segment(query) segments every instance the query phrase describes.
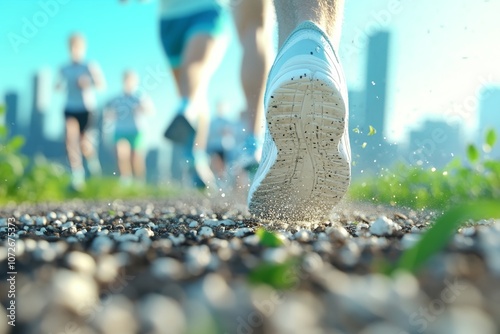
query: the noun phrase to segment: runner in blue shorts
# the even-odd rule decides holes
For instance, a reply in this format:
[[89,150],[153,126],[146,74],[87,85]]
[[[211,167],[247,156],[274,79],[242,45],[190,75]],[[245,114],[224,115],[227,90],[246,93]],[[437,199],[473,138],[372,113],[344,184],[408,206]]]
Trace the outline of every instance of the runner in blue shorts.
[[203,187],[214,180],[206,153],[206,146],[209,124],[209,110],[206,95],[210,81],[225,53],[223,31],[226,12],[217,0],[162,0],[160,4],[160,26],[161,42],[172,69],[180,99],[176,116],[165,133],[166,137],[184,148],[185,157],[178,160],[184,162],[189,161],[187,166],[190,185]]
[[115,121],[114,139],[116,146],[116,150],[121,183],[125,185],[130,185],[134,179],[140,183],[144,183],[145,171],[145,166],[144,157],[141,151],[142,147],[142,139],[141,128],[139,119],[142,113],[151,113],[154,109],[151,101],[137,90],[139,81],[137,74],[131,71],[125,71],[123,78],[123,93],[110,101],[106,108],[106,117],[111,116]]

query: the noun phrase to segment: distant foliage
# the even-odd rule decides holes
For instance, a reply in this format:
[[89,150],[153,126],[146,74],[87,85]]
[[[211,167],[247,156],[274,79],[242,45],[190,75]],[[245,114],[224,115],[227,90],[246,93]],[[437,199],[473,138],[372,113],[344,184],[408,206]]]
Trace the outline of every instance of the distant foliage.
[[364,179],[352,185],[350,191],[350,198],[395,206],[403,206],[413,208],[443,208],[461,202],[478,199],[500,199],[500,161],[491,159],[485,153],[489,152],[496,143],[497,136],[494,130],[489,130],[486,134],[483,147],[483,154],[475,145],[469,145],[467,149],[467,156],[468,162],[463,162],[459,159],[452,160],[448,165],[441,169],[431,168],[425,168],[400,164],[382,172],[375,178]]

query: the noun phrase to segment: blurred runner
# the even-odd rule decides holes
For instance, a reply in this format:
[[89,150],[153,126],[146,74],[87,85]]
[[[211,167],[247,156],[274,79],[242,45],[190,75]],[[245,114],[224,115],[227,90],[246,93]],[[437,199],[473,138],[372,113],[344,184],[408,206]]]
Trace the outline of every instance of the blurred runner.
[[138,75],[132,71],[126,71],[123,76],[123,93],[109,102],[106,108],[106,116],[114,118],[115,124],[114,140],[116,145],[116,151],[121,183],[126,186],[131,185],[134,179],[141,184],[145,182],[145,162],[143,152],[141,127],[139,119],[142,114],[154,112],[154,107],[149,98],[139,93],[137,89],[139,82]]
[[203,187],[215,182],[209,166],[209,160],[206,152],[206,148],[209,126],[209,113],[207,99],[207,94],[209,83],[225,52],[223,33],[225,11],[217,0],[160,0],[160,31],[162,45],[173,71],[180,99],[180,103],[177,109],[177,115],[169,126],[165,133],[165,137],[184,147],[186,152],[186,157],[181,161],[187,161],[192,180],[192,186]]
[[83,35],[77,33],[70,36],[69,41],[69,47],[71,63],[61,68],[60,75],[56,88],[60,90],[65,89],[67,94],[64,112],[65,117],[66,149],[72,173],[72,188],[77,191],[81,191],[85,184],[85,173],[82,154],[86,159],[88,168],[91,174],[96,175],[100,175],[101,171],[101,167],[93,146],[88,137],[86,132],[92,118],[92,114],[95,110],[96,104],[94,88],[103,89],[105,85],[104,79],[98,65],[95,63],[90,64],[84,61],[86,49],[86,42]]

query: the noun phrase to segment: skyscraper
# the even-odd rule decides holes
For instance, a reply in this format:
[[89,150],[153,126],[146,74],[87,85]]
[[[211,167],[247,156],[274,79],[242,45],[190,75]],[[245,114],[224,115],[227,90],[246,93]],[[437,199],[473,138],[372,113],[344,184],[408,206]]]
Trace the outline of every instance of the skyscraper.
[[388,31],[379,31],[370,36],[368,47],[368,57],[367,62],[365,83],[366,97],[365,108],[366,126],[370,125],[374,127],[379,135],[378,137],[383,139],[385,132],[387,87],[387,83],[389,59],[389,48],[390,36]]
[[[497,137],[500,137],[500,86],[492,86],[488,87],[485,87],[481,93],[480,100],[479,113],[478,117],[479,119],[477,138],[477,143],[481,147],[484,142],[485,133],[489,129],[493,129],[496,131]],[[500,158],[500,144],[498,141],[492,152],[489,153],[490,157],[495,158]]]

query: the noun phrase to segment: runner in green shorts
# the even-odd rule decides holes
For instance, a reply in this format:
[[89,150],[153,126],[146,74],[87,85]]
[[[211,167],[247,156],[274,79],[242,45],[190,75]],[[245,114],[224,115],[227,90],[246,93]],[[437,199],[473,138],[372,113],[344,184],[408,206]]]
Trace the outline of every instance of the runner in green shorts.
[[144,182],[145,172],[145,166],[144,157],[141,151],[142,147],[142,136],[138,120],[141,113],[150,112],[154,109],[151,102],[137,91],[139,77],[133,71],[125,71],[123,79],[123,93],[109,102],[106,109],[106,114],[113,117],[115,121],[114,139],[116,146],[116,150],[121,183],[125,185],[130,185],[134,178],[140,182]]

